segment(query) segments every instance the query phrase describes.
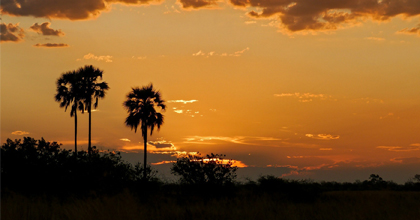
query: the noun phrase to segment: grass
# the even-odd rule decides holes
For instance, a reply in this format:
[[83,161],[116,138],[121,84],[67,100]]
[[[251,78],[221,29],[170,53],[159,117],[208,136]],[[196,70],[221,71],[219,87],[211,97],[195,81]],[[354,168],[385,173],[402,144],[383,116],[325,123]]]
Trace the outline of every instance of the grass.
[[259,193],[243,190],[229,196],[209,196],[206,192],[202,195],[195,193],[188,195],[183,195],[159,193],[152,195],[140,196],[127,191],[114,195],[80,198],[73,197],[62,200],[55,197],[39,196],[28,197],[19,194],[11,193],[2,197],[1,214],[2,220],[44,220],[48,219],[55,220],[83,220],[140,219],[165,219],[178,220],[198,219],[202,220],[227,219],[235,220],[258,219],[319,220],[348,220],[368,219],[393,220],[418,220],[420,215],[420,192],[392,191],[341,191],[321,193],[313,202],[296,202],[279,194]]

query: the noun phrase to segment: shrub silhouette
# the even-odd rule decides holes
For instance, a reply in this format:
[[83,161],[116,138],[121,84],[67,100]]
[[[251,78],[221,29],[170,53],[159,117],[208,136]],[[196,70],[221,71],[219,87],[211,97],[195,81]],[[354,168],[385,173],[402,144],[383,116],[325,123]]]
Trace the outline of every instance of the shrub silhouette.
[[174,163],[171,169],[171,173],[181,177],[181,183],[190,184],[201,184],[220,185],[224,185],[228,183],[232,183],[236,177],[236,173],[237,167],[233,167],[233,161],[224,159],[225,155],[219,154],[215,154],[211,153],[205,157],[200,156],[200,154],[196,155],[189,155],[185,157],[177,159],[176,163]]
[[[79,151],[76,157],[72,156],[71,150],[60,149],[61,145],[56,142],[47,142],[43,138],[39,140],[29,137],[24,137],[23,140],[17,140],[13,141],[9,139],[1,146],[1,153],[2,157],[1,162],[2,189],[8,189],[19,192],[28,193],[44,193],[55,194],[70,193],[84,194],[88,192],[116,192],[136,182],[142,170],[138,168],[141,165],[134,166],[127,162],[123,161],[119,152],[103,151],[98,151],[94,145],[90,157],[86,151]],[[157,173],[149,168],[150,180]]]

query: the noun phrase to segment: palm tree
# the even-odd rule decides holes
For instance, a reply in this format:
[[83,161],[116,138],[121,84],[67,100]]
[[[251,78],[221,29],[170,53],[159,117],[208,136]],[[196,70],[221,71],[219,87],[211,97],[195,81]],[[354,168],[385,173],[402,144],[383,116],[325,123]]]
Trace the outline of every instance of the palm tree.
[[139,125],[141,125],[142,136],[144,140],[144,161],[143,178],[146,179],[147,173],[146,164],[147,166],[147,129],[150,128],[150,135],[152,135],[155,127],[159,130],[164,121],[164,116],[160,113],[156,111],[156,107],[158,107],[163,111],[165,110],[166,106],[161,98],[161,95],[159,91],[154,90],[153,86],[154,85],[150,84],[147,86],[132,88],[131,92],[127,94],[126,100],[123,104],[129,114],[125,121],[126,125],[136,132]]
[[81,75],[82,79],[82,84],[81,86],[83,90],[83,101],[85,108],[89,114],[89,127],[88,148],[88,152],[90,156],[92,150],[91,145],[91,117],[92,99],[96,99],[92,106],[96,109],[98,105],[98,100],[105,97],[106,91],[110,88],[106,82],[99,82],[98,80],[102,79],[103,71],[90,65],[86,65],[85,67],[79,68],[77,72]]
[[71,106],[70,116],[73,117],[74,115],[75,123],[75,155],[77,155],[77,111],[84,112],[84,104],[82,100],[83,93],[81,91],[81,75],[74,71],[70,71],[62,74],[60,78],[56,82],[57,88],[57,92],[55,96],[55,100],[60,103],[60,107],[64,107],[66,112],[68,106],[72,105]]

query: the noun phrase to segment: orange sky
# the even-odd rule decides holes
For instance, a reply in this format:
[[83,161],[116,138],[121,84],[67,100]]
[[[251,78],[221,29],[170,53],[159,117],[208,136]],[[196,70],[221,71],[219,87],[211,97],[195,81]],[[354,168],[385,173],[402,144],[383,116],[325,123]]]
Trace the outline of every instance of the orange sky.
[[[113,149],[125,152],[123,157],[132,162],[141,161],[142,137],[124,125],[126,114],[122,104],[131,87],[146,85],[151,82],[160,90],[168,108],[162,129],[149,138],[150,162],[164,173],[169,171],[167,161],[175,161],[177,156],[190,152],[223,153],[245,168],[239,170],[240,177],[270,174],[289,178],[345,181],[364,180],[372,173],[377,173],[385,179],[403,182],[420,172],[420,4],[418,0],[375,0],[353,1],[302,0],[246,1],[241,0],[219,1],[203,0],[195,1],[73,0],[71,6],[65,1],[1,1],[2,17],[1,48],[1,141],[29,136],[63,143],[64,148],[73,149],[74,120],[54,100],[56,79],[63,73],[90,64],[104,71],[104,79],[111,88],[92,116],[92,142],[101,149]],[[86,150],[88,131],[88,114],[79,116],[79,145]]]

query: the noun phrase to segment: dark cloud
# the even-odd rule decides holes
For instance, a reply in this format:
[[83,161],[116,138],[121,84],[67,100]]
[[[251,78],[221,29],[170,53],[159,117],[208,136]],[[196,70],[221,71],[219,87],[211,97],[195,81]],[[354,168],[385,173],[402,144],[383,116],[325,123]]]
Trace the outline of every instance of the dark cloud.
[[418,34],[420,37],[420,23],[417,27],[413,28],[405,28],[397,32],[397,33],[406,34]]
[[215,0],[180,0],[180,2],[183,8],[186,9],[191,9],[189,8],[196,9],[211,6],[217,5]]
[[155,146],[157,148],[170,148],[174,146],[172,143],[164,141],[149,141],[148,144]]
[[98,16],[103,11],[108,9],[109,4],[113,3],[136,4],[134,5],[147,4],[157,1],[155,0],[1,0],[1,11],[5,14],[17,16],[28,16],[52,18],[68,19],[73,20],[89,19]]
[[49,22],[45,22],[40,25],[37,23],[34,24],[29,28],[36,32],[41,34],[44,35],[61,36],[66,34],[60,30],[55,30],[49,27],[51,23]]
[[0,24],[1,28],[0,42],[18,42],[22,40],[24,36],[24,32],[22,28],[19,27],[19,23],[15,25],[11,23],[7,24],[6,23],[2,23]]
[[358,19],[367,18],[371,18],[375,20],[387,20],[398,15],[413,16],[420,15],[420,1],[418,0],[353,0],[340,0],[338,1],[330,0],[242,0],[229,0],[233,5],[241,7],[256,7],[258,12],[253,10],[247,13],[249,16],[255,18],[263,18],[276,17],[286,29],[292,32],[307,30],[329,30],[336,29],[342,25],[355,23]]
[[53,43],[39,44],[39,43],[33,46],[38,47],[46,47],[50,48],[57,47],[66,47],[70,46],[68,44],[60,43]]

